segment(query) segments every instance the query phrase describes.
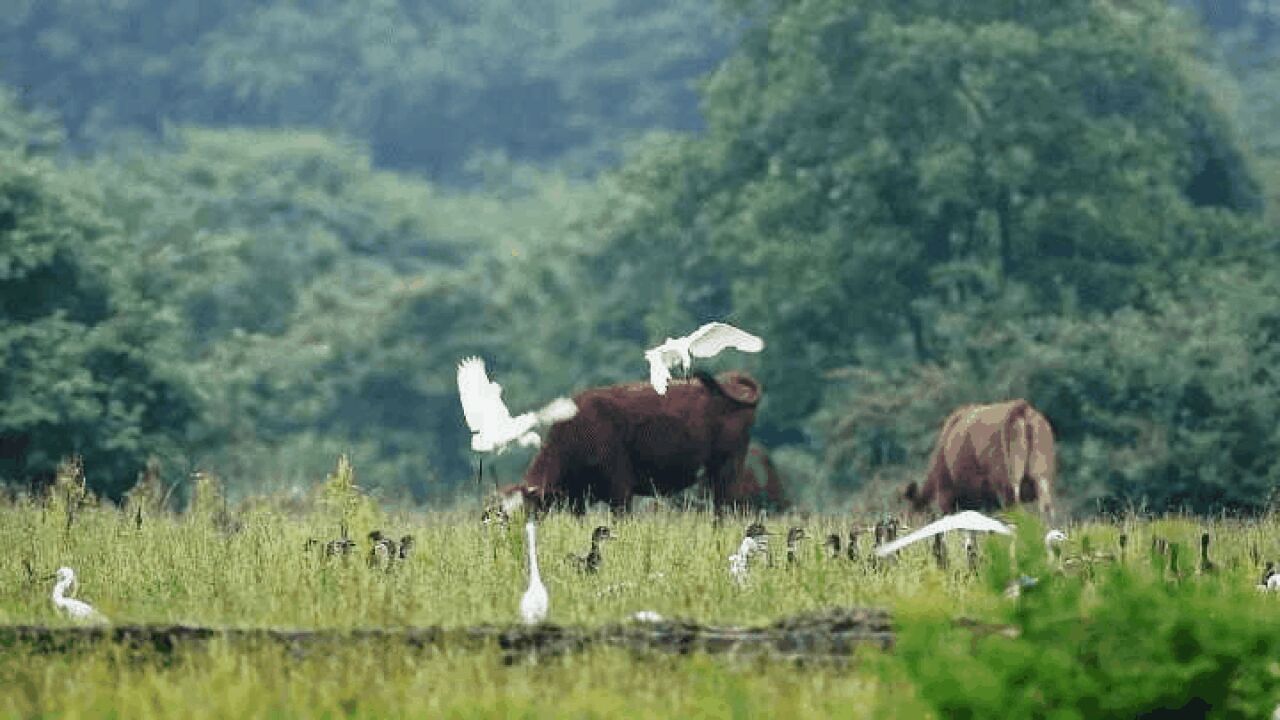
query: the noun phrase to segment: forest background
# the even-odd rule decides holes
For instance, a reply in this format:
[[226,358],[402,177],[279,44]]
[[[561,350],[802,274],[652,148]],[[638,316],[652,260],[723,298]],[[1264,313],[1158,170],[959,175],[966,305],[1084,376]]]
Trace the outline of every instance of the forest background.
[[[1061,504],[1080,512],[1126,508],[1250,511],[1269,509],[1280,468],[1280,0],[721,0],[546,0],[535,5],[507,0],[16,0],[0,22],[0,477],[12,492],[38,486],[66,456],[82,455],[92,489],[119,499],[147,466],[178,487],[197,468],[222,477],[233,495],[305,491],[349,452],[364,486],[391,502],[443,505],[477,495],[454,375],[459,358],[480,354],[517,412],[559,394],[646,376],[643,348],[717,318],[763,335],[769,346],[758,357],[729,353],[707,366],[748,368],[766,385],[754,437],[770,448],[802,507],[889,507],[896,485],[921,474],[941,419],[957,404],[1024,396],[1051,418],[1058,436]],[[492,470],[513,482],[530,454],[512,450]]]

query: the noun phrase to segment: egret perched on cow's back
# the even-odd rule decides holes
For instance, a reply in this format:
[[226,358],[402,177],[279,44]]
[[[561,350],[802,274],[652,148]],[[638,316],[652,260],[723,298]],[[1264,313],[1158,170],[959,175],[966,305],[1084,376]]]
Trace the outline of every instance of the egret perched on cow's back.
[[501,452],[514,442],[527,447],[538,447],[542,441],[533,428],[543,425],[549,425],[573,418],[577,412],[577,405],[568,397],[559,397],[539,410],[512,417],[501,397],[502,389],[499,384],[488,379],[484,361],[476,357],[462,359],[458,366],[457,378],[459,394],[466,421],[472,432],[471,447],[478,452]]
[[1005,524],[975,511],[964,511],[940,519],[921,528],[901,538],[877,547],[875,551],[877,556],[883,557],[911,544],[938,534],[954,530],[965,530],[975,532],[991,532],[1000,534],[1011,535],[1013,531]]
[[692,357],[710,358],[729,348],[752,353],[760,352],[764,346],[763,339],[722,322],[711,322],[702,326],[689,335],[679,338],[667,338],[665,342],[646,351],[644,355],[650,366],[650,382],[659,395],[665,395],[671,375],[669,370],[678,363],[687,374],[692,364]]
[[56,572],[55,576],[57,580],[53,589],[52,598],[53,603],[58,610],[74,620],[99,623],[107,623],[107,618],[91,606],[83,601],[65,596],[66,591],[77,582],[74,571],[68,567],[61,567]]
[[536,624],[542,622],[547,615],[549,604],[549,599],[547,591],[540,578],[536,553],[536,526],[531,518],[526,524],[526,529],[529,575],[529,586],[522,598],[520,605],[520,612],[522,620],[525,624]]

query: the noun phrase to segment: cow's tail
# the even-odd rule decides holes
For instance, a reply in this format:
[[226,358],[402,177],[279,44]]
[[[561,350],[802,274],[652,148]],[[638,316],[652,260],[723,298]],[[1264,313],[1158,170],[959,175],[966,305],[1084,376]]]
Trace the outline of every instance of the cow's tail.
[[1019,401],[1011,411],[1007,420],[1002,426],[1004,450],[1009,481],[1016,505],[1022,502],[1022,483],[1027,471],[1030,451],[1030,428],[1026,418],[1028,406],[1024,401]]

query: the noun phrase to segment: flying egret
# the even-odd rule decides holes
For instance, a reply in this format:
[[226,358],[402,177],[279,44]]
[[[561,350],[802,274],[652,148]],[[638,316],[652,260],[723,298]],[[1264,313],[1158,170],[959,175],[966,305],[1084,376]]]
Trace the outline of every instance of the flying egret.
[[526,522],[526,529],[529,573],[529,585],[521,600],[520,607],[521,620],[526,624],[531,625],[542,622],[546,617],[549,605],[549,599],[547,591],[541,580],[538,567],[536,552],[536,527],[534,521],[530,520]]
[[729,348],[752,353],[760,352],[764,347],[764,341],[759,337],[722,322],[712,322],[703,325],[692,333],[680,338],[668,338],[661,344],[644,352],[644,356],[650,365],[650,382],[659,395],[665,395],[671,375],[669,370],[679,363],[687,374],[692,364],[692,357],[710,358]]
[[77,599],[65,597],[65,592],[77,582],[74,571],[68,567],[61,567],[56,572],[55,576],[57,580],[53,590],[52,597],[53,603],[58,610],[74,620],[101,623],[108,622],[106,617],[88,604]]
[[965,530],[979,532],[992,532],[1000,534],[1011,535],[1013,531],[1005,524],[975,511],[964,511],[940,519],[921,528],[899,539],[879,546],[874,550],[877,556],[884,557],[906,546],[937,534],[953,530]]
[[477,357],[468,357],[459,362],[457,374],[458,390],[466,421],[472,433],[471,446],[474,451],[485,453],[492,452],[501,453],[513,442],[526,447],[537,447],[542,443],[534,428],[541,425],[549,425],[574,418],[578,410],[576,404],[568,397],[559,397],[540,409],[513,417],[501,397],[502,389],[499,384],[488,379],[484,361]]

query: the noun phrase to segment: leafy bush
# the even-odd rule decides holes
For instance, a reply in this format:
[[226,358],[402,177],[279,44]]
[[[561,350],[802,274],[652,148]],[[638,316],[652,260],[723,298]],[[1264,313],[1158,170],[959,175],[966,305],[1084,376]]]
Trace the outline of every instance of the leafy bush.
[[[1176,582],[1133,564],[1101,572],[1093,583],[1052,573],[1044,564],[1038,523],[1019,520],[1019,569],[1039,576],[1040,582],[1003,611],[1019,633],[1015,638],[997,632],[979,635],[935,617],[902,617],[899,652],[922,695],[944,718],[1034,717],[1071,718],[1125,718],[1185,715],[1231,718],[1266,718],[1274,707],[1280,687],[1280,669],[1273,657],[1280,648],[1280,619],[1269,596],[1258,596],[1250,583],[1233,573],[1228,580],[1211,582],[1186,574]],[[987,578],[998,587],[1009,577],[1008,568],[994,562]]]

